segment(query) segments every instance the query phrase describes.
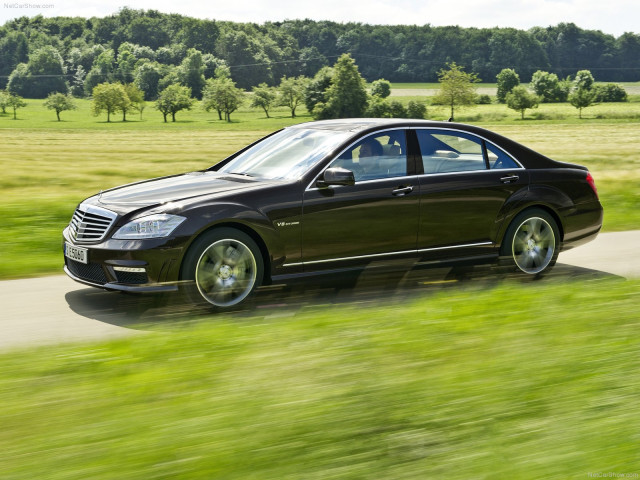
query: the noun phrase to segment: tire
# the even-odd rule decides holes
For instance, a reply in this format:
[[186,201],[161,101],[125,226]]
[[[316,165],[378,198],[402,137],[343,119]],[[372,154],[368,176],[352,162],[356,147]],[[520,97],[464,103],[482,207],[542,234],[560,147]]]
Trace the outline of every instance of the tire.
[[550,270],[554,265],[558,257],[560,240],[560,233],[556,222],[552,216],[542,209],[532,208],[519,213],[510,224],[504,237],[500,252],[501,262],[507,269],[514,270],[533,276],[539,276]]
[[207,303],[219,310],[229,309],[247,300],[260,284],[263,278],[264,262],[258,246],[250,236],[238,230],[231,228],[219,228],[207,232],[197,239],[190,248],[183,263],[181,277],[185,280],[194,280],[187,288],[186,293],[191,302],[199,304]]

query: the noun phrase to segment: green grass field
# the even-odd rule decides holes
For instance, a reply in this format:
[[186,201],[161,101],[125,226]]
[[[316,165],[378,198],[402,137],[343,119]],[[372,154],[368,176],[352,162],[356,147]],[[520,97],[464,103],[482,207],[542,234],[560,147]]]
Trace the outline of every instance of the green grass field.
[[0,354],[0,470],[2,478],[14,480],[193,479],[456,479],[582,479],[595,472],[639,473],[638,436],[640,429],[639,282],[589,281],[570,284],[539,283],[470,288],[449,288],[420,300],[376,306],[311,307],[295,316],[250,316],[131,326],[151,333],[124,340],[24,350]]
[[[0,115],[0,137],[3,148],[0,164],[3,174],[0,180],[0,213],[4,221],[0,234],[1,255],[0,278],[14,278],[61,272],[60,235],[78,202],[100,190],[141,179],[205,168],[217,162],[248,143],[278,128],[311,119],[302,106],[296,119],[292,119],[286,107],[275,109],[267,119],[263,113],[246,108],[232,115],[233,123],[216,120],[217,116],[198,109],[177,114],[177,123],[163,123],[161,115],[150,106],[145,110],[142,121],[135,115],[129,115],[130,121],[121,123],[119,115],[114,115],[112,123],[106,124],[106,115],[97,118],[90,115],[90,101],[78,101],[79,110],[62,113],[63,122],[57,122],[54,112],[44,109],[41,100],[29,100],[27,107],[18,111],[18,121],[9,114]],[[640,134],[640,103],[601,105],[584,110],[585,119],[579,120],[574,108],[566,104],[541,106],[536,113],[552,119],[520,121],[518,114],[501,105],[484,105],[461,110],[456,119],[480,125],[504,134],[555,159],[584,164],[594,173],[605,210],[605,231],[640,229]],[[445,107],[429,107],[428,118],[444,118],[448,113]]]
[[[122,340],[23,349],[0,353],[0,477],[13,480],[202,479],[461,479],[583,479],[595,474],[640,474],[637,450],[640,427],[639,281],[598,280],[572,281],[548,279],[544,282],[446,284],[419,292],[421,299],[306,306],[295,312],[274,306],[234,316],[208,315],[125,325],[145,333]],[[78,202],[97,191],[134,180],[203,168],[272,130],[311,117],[288,118],[286,110],[278,109],[271,120],[256,111],[241,110],[228,125],[201,111],[181,112],[177,123],[162,124],[162,116],[148,107],[142,121],[106,123],[89,115],[89,102],[79,102],[79,111],[63,112],[60,123],[34,99],[14,119],[0,115],[0,138],[2,145],[0,188],[0,279],[61,272],[60,234]],[[504,106],[489,105],[461,111],[459,118],[495,130],[559,160],[586,164],[594,173],[605,209],[605,230],[640,229],[640,104],[627,104],[611,118],[590,117],[580,122],[570,106],[539,107],[554,119],[522,121]],[[430,117],[439,111],[429,106]]]

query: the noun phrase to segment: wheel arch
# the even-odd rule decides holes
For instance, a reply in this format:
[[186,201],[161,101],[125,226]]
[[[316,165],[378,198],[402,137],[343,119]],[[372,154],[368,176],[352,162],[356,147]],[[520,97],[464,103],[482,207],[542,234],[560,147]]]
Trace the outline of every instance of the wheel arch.
[[498,247],[501,248],[506,234],[511,224],[517,216],[526,211],[536,209],[542,210],[549,214],[555,220],[560,236],[560,243],[564,241],[564,226],[560,216],[556,210],[549,205],[544,203],[529,203],[529,204],[522,206],[522,208],[512,211],[508,219],[504,222],[498,237]]
[[237,230],[249,236],[256,244],[260,250],[263,261],[263,277],[260,285],[267,285],[271,284],[271,261],[268,249],[264,240],[258,233],[258,232],[249,226],[240,222],[227,221],[211,225],[203,230],[193,237],[188,247],[185,251],[180,261],[179,278],[184,279],[183,271],[185,260],[188,256],[189,252],[198,239],[212,231],[224,228],[228,228]]

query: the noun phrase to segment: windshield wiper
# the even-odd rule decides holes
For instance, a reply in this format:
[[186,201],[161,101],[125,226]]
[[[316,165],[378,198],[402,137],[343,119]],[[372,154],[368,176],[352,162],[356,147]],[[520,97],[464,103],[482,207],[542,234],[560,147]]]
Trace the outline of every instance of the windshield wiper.
[[245,172],[228,172],[229,174],[236,175],[244,176],[249,177],[254,177],[254,175],[249,174]]

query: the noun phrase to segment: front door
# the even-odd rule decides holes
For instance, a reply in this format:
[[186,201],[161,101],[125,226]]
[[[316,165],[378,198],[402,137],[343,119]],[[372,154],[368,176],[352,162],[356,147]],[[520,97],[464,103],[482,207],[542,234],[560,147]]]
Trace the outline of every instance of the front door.
[[320,188],[313,185],[305,191],[303,200],[302,243],[302,253],[305,271],[321,268],[338,268],[349,265],[367,263],[372,260],[415,255],[419,221],[419,188],[417,176],[408,174],[405,131],[396,129],[372,134],[357,142],[337,158],[330,166],[345,168],[354,172],[356,183],[350,186],[335,186]]

